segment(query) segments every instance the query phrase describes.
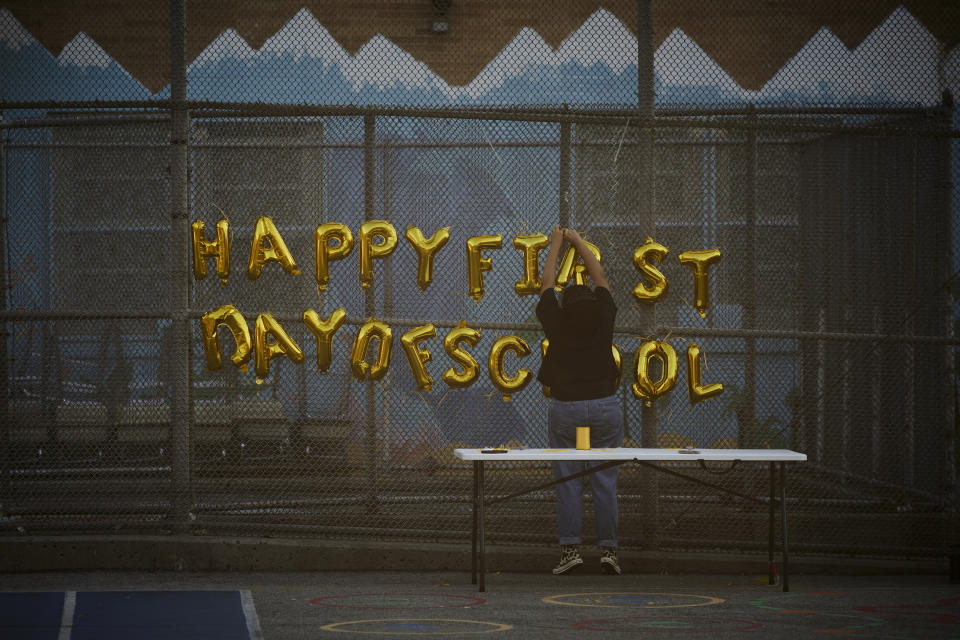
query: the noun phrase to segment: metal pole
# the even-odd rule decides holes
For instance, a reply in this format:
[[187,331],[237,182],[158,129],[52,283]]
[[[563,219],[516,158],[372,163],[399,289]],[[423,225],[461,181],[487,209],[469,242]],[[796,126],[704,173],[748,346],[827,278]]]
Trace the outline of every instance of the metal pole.
[[[652,123],[654,118],[654,21],[652,0],[637,0],[638,76],[638,120]],[[641,126],[637,131],[639,148],[637,184],[637,221],[640,239],[647,236],[655,237],[656,227],[654,187],[655,183],[654,128]],[[659,478],[656,473],[644,469],[642,480],[644,489],[641,507],[644,538],[649,548],[657,548],[659,513]],[[641,447],[650,448],[657,446],[658,432],[658,419],[655,403],[648,407],[641,404]],[[650,305],[641,305],[638,309],[639,335],[649,335],[655,324],[654,308]]]
[[472,584],[477,584],[478,562],[478,513],[479,487],[480,461],[473,460],[472,488],[471,535],[471,574]]
[[[366,459],[366,469],[368,482],[367,511],[374,514],[377,510],[378,492],[377,430],[376,419],[376,395],[375,382],[368,377],[365,383],[365,399],[366,431],[365,441]],[[364,116],[364,220],[369,221],[375,219],[375,131],[376,123],[375,116],[369,114]],[[375,314],[375,299],[374,285],[365,290],[364,305],[364,317],[369,318]]]
[[[9,385],[8,339],[10,334],[8,330],[8,324],[5,320],[0,327],[0,416],[3,420],[3,425],[0,429],[0,488],[0,516],[5,516],[9,506],[9,479],[8,474],[10,466],[10,432],[13,422],[9,407],[10,390]],[[6,132],[1,132],[0,137],[0,273],[0,286],[2,286],[2,308],[5,312],[8,308],[9,284],[8,277],[9,269],[6,247],[7,216],[6,205]],[[0,111],[0,122],[3,122],[3,115]]]
[[[744,282],[743,319],[743,329],[753,330],[756,325],[756,255],[757,179],[758,166],[756,130],[750,128],[747,132],[745,155],[746,159],[744,191],[745,201],[745,224],[744,237],[745,243],[743,272],[746,276]],[[748,336],[745,340],[743,405],[740,417],[742,421],[739,426],[738,445],[743,448],[753,448],[759,446],[755,429],[755,397],[756,341]],[[749,121],[756,120],[755,116],[752,112],[747,116]]]
[[768,483],[769,498],[768,507],[768,584],[774,585],[777,577],[774,550],[775,524],[776,484],[775,466],[775,462],[768,462],[768,469],[769,472]]
[[176,530],[188,529],[191,504],[190,440],[193,420],[191,406],[191,357],[189,307],[189,234],[188,157],[189,116],[186,106],[186,0],[170,0],[170,72],[171,84],[170,175],[172,264],[171,285],[172,352],[169,356],[171,360],[171,440],[172,494],[170,520]]
[[[942,352],[945,360],[946,374],[942,380],[944,397],[954,400],[944,403],[944,431],[949,434],[951,427],[955,429],[957,411],[956,400],[956,348],[947,346]],[[943,453],[945,469],[943,475],[946,496],[948,503],[952,503],[951,522],[956,521],[958,505],[956,487],[957,480],[956,457],[957,442],[955,437],[946,439]],[[951,197],[950,187],[953,183],[951,178],[952,150],[953,145],[946,137],[937,145],[942,147],[938,156],[943,159],[938,165],[940,192],[942,212],[951,212]],[[954,307],[953,287],[948,287],[943,290],[940,302],[943,319],[944,334],[948,337],[954,337],[954,325],[951,311]],[[939,128],[950,132],[953,128],[954,100],[949,91],[944,91],[939,115],[940,119]],[[954,270],[950,260],[952,256],[948,249],[944,267],[945,274],[949,274]]]
[[[392,420],[392,408],[390,400],[392,396],[392,374],[389,370],[386,375],[380,382],[383,396],[388,399],[383,412],[383,423],[385,427],[385,433],[381,434],[383,443],[382,470],[388,476],[393,470],[392,446],[394,438],[394,430]],[[393,151],[391,139],[387,139],[381,147],[382,151],[383,197],[383,219],[390,221],[393,209],[393,188],[392,179]],[[393,263],[394,255],[390,254],[384,258],[384,283],[382,308],[384,317],[391,317],[393,313],[393,280],[394,276]]]
[[779,462],[779,479],[781,527],[782,551],[782,588],[783,592],[789,592],[789,564],[788,535],[786,507],[786,495],[785,491],[786,477],[786,462]]
[[480,460],[477,469],[478,480],[476,508],[478,511],[478,530],[477,534],[478,538],[478,591],[485,592],[485,490],[484,461]]

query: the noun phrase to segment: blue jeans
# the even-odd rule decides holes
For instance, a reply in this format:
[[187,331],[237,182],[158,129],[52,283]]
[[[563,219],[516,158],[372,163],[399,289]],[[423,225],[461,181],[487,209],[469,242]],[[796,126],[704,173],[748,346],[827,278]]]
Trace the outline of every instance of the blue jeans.
[[[574,448],[576,444],[576,426],[590,426],[590,448],[614,448],[622,446],[624,436],[621,404],[616,395],[598,399],[566,402],[550,398],[548,412],[548,441],[551,448]],[[617,482],[619,467],[614,467],[593,473],[589,477],[593,496],[598,546],[617,547],[618,508],[617,499]],[[580,544],[582,540],[582,497],[584,477],[579,477],[556,485],[559,544],[564,545]],[[595,466],[600,463],[585,463],[581,461],[553,461],[554,480],[585,470],[586,466]]]

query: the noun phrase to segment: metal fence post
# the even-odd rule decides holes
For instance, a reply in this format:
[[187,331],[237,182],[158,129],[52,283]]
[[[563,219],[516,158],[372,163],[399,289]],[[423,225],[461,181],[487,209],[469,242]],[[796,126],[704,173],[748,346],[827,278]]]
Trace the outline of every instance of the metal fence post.
[[[368,513],[375,513],[378,508],[378,487],[379,473],[377,453],[376,394],[375,381],[368,377],[365,382],[365,411],[366,421],[365,450],[368,491],[366,506]],[[375,218],[375,146],[376,120],[374,115],[369,113],[364,116],[364,220],[369,221]],[[375,313],[375,296],[374,285],[364,291],[364,316],[370,319]]]
[[[382,148],[382,157],[383,219],[391,221],[393,211],[393,149],[389,136],[385,141]],[[393,471],[392,445],[394,436],[394,426],[392,422],[392,408],[389,400],[383,414],[385,431],[382,435],[383,443],[383,454],[381,458],[384,473],[388,475]],[[394,275],[393,262],[394,254],[392,253],[384,258],[384,285],[382,309],[385,317],[393,317],[393,285]],[[392,398],[392,374],[389,370],[380,384],[387,398]]]
[[[3,424],[0,428],[0,487],[0,516],[5,516],[9,508],[10,439],[10,432],[13,422],[9,410],[9,400],[10,396],[9,381],[8,339],[10,334],[8,330],[8,321],[4,319],[0,331],[0,416],[3,420]],[[6,253],[7,210],[6,205],[6,172],[7,168],[6,155],[6,131],[0,131],[0,286],[2,286],[2,311],[8,311],[9,282],[8,277],[8,257]],[[0,111],[0,123],[3,123],[3,115]]]
[[560,151],[559,174],[559,208],[558,223],[563,228],[568,228],[570,224],[570,186],[571,132],[572,124],[565,119],[560,125]]
[[[946,372],[944,379],[943,393],[954,399],[953,403],[945,403],[944,431],[953,435],[947,439],[944,454],[944,484],[948,501],[952,503],[952,520],[955,525],[958,502],[956,487],[957,481],[957,393],[956,346],[945,345],[943,354]],[[951,213],[953,181],[951,174],[953,148],[956,144],[946,135],[939,140],[943,148],[938,155],[945,160],[937,165],[939,173],[938,179],[939,194],[942,199],[941,205],[949,218]],[[945,337],[954,337],[955,286],[947,285],[942,292],[941,311],[943,315],[943,330]],[[939,112],[939,120],[937,128],[948,134],[952,131],[955,108],[953,95],[947,90],[943,94]],[[943,271],[949,277],[947,281],[954,285],[953,264],[947,259]],[[956,533],[952,531],[951,543],[957,540]],[[946,250],[950,256],[949,243]]]
[[[637,133],[639,148],[637,190],[639,239],[646,236],[655,237],[656,227],[655,204],[655,151],[653,122],[654,118],[654,17],[652,0],[637,0],[638,75],[638,116],[642,124]],[[648,549],[658,547],[659,527],[659,478],[655,471],[644,468],[642,472],[644,490],[641,503],[642,520],[644,524],[643,538]],[[650,448],[657,446],[658,432],[658,418],[655,403],[641,406],[641,447]],[[655,313],[652,305],[642,305],[638,310],[639,335],[650,335],[655,325]]]
[[[757,153],[757,129],[749,126],[746,133],[744,197],[745,201],[745,217],[743,271],[745,275],[742,320],[743,329],[752,330],[756,328],[756,281],[757,185],[758,162]],[[752,448],[762,445],[757,439],[755,409],[756,348],[756,340],[748,335],[745,339],[743,405],[739,418],[738,446],[742,448]],[[747,117],[748,125],[757,122],[754,108],[750,104]]]
[[170,176],[172,261],[171,286],[172,330],[171,377],[171,455],[172,493],[170,520],[175,530],[186,530],[189,526],[191,495],[190,443],[193,420],[191,402],[191,347],[190,343],[188,246],[189,240],[188,157],[189,115],[186,108],[186,0],[170,0],[170,75],[171,85]]

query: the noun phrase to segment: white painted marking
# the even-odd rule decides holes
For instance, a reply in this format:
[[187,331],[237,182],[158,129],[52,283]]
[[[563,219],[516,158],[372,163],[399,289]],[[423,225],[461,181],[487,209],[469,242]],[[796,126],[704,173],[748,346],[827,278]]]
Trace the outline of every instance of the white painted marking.
[[245,616],[248,632],[250,640],[263,640],[263,636],[258,617],[251,592],[248,590],[240,590],[243,611]]
[[70,640],[72,632],[72,627],[76,604],[76,591],[66,591],[64,595],[64,600],[62,612],[60,629],[58,637],[58,640]]

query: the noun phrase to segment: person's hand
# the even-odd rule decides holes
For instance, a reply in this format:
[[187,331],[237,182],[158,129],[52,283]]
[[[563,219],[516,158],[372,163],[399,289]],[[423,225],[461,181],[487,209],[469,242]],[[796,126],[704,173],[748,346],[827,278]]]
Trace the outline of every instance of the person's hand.
[[581,237],[576,230],[570,229],[565,229],[563,233],[565,239],[576,246],[578,246],[582,241]]
[[550,241],[552,245],[559,247],[563,240],[565,235],[565,231],[559,224],[554,226],[550,233]]

